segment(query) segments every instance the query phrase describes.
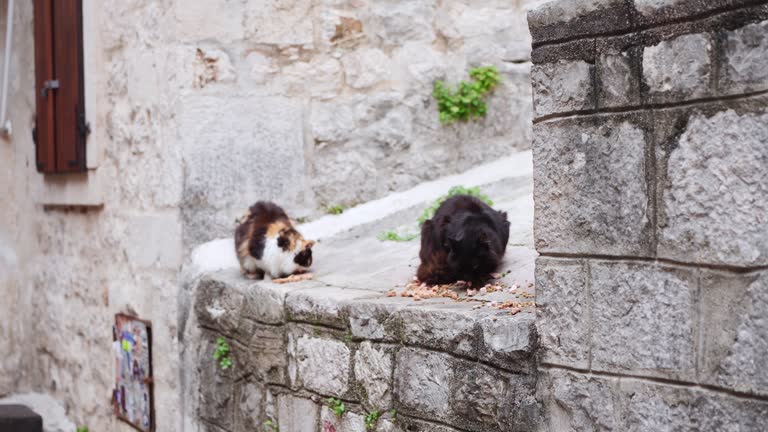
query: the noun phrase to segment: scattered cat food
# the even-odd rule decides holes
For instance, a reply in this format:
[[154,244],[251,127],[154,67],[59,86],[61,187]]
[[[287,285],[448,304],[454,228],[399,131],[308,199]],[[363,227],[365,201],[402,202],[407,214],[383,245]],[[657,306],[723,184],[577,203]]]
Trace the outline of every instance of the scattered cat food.
[[293,274],[285,278],[273,279],[272,282],[279,284],[291,283],[309,280],[313,279],[314,275],[313,273],[302,273],[300,274]]

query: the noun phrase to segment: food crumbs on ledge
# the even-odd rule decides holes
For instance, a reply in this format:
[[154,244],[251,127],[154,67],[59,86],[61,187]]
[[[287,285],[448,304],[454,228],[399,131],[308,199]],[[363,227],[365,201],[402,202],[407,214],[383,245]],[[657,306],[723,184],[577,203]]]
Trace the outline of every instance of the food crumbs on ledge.
[[277,284],[281,284],[298,282],[313,279],[314,275],[313,273],[303,273],[301,274],[294,274],[284,278],[273,279],[272,282]]

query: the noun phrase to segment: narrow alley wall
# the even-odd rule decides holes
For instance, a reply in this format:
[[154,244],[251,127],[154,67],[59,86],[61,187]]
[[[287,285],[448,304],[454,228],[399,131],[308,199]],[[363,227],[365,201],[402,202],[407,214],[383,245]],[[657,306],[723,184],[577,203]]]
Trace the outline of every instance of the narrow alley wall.
[[537,302],[541,309],[537,322],[542,350],[538,398],[545,403],[548,430],[765,430],[768,426],[768,323],[768,235],[765,228],[768,202],[768,5],[766,1],[563,1],[552,2],[530,13],[529,22],[533,38],[535,243],[540,255],[536,269]]

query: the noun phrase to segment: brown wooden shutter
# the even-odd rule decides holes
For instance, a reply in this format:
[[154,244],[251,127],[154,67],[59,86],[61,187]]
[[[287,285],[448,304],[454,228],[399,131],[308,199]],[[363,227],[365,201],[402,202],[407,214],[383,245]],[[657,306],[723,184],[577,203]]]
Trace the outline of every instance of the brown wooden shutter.
[[82,0],[34,0],[34,17],[37,115],[35,136],[36,144],[37,168],[39,172],[48,174],[86,171],[85,139],[87,134],[84,106],[82,12]]

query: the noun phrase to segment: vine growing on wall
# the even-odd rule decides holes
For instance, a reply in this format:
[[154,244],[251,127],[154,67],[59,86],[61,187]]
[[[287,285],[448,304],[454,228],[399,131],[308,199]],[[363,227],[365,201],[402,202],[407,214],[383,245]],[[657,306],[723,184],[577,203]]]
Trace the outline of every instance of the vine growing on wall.
[[494,89],[501,80],[500,74],[495,66],[475,67],[470,72],[471,82],[461,81],[454,90],[448,86],[441,80],[436,81],[434,85],[433,96],[437,99],[440,122],[449,124],[457,120],[466,121],[474,117],[484,117],[487,112],[487,105],[485,101],[485,96]]

